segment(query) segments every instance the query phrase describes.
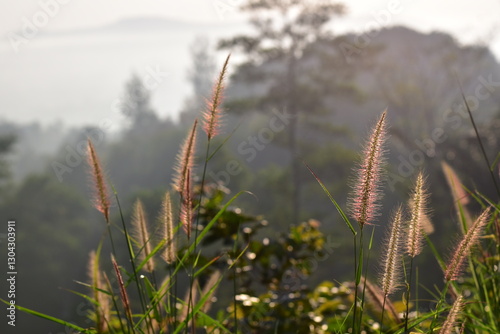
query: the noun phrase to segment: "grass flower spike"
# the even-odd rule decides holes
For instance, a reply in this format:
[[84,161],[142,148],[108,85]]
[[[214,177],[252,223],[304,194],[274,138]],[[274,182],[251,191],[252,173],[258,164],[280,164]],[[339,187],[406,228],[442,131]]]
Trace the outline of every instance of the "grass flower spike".
[[474,223],[467,232],[460,243],[457,247],[449,264],[445,273],[445,277],[446,281],[456,280],[459,276],[468,256],[470,253],[472,248],[476,243],[481,235],[482,231],[487,224],[490,211],[489,207],[478,217]]
[[414,189],[411,196],[409,205],[411,214],[408,229],[406,249],[406,253],[411,257],[415,257],[422,251],[423,235],[426,225],[430,225],[430,221],[427,214],[427,204],[428,196],[425,185],[425,177],[421,171],[417,176],[415,183]]
[[[139,252],[138,256],[141,261],[148,257],[151,253],[151,248],[150,235],[148,230],[147,225],[145,214],[142,202],[139,200],[137,200],[134,206],[132,221],[132,226],[134,227],[135,237],[137,239]],[[154,261],[152,256],[146,263],[144,267],[147,272],[153,272],[154,268]]]
[[193,124],[193,126],[191,130],[183,143],[181,148],[177,156],[177,163],[175,169],[175,176],[173,180],[173,186],[176,191],[181,192],[183,191],[185,184],[187,175],[192,169],[194,164],[194,160],[196,144],[196,129],[198,122],[196,118]]
[[133,323],[132,317],[132,313],[129,299],[120,270],[118,265],[113,255],[111,257],[112,263],[115,273],[119,286],[122,303],[128,319],[129,319],[130,323]]
[[176,259],[176,245],[175,241],[173,221],[172,212],[172,208],[170,195],[167,191],[162,204],[161,219],[162,225],[163,223],[164,238],[166,246],[162,254],[162,257],[167,264],[172,264]]
[[457,318],[459,315],[464,305],[464,301],[463,296],[460,295],[455,301],[452,306],[449,313],[447,318],[440,331],[439,334],[451,334],[455,325],[456,325]]
[[88,275],[91,281],[91,285],[93,292],[95,302],[94,306],[95,310],[96,320],[97,329],[99,333],[103,332],[107,332],[108,328],[108,323],[110,320],[110,316],[111,312],[109,295],[99,291],[100,290],[106,290],[104,281],[99,266],[99,261],[95,251],[91,251],[89,258],[88,271]]
[[465,190],[457,174],[452,167],[444,161],[440,163],[448,185],[450,187],[458,219],[458,221],[462,221],[462,214],[465,223],[460,224],[461,230],[465,235],[465,230],[464,225],[470,226],[473,221],[466,206],[470,201],[469,196]]
[[230,57],[230,53],[226,59],[223,66],[218,78],[214,86],[211,99],[207,101],[207,107],[203,114],[204,119],[203,128],[207,135],[209,140],[218,134],[218,129],[220,126],[220,119],[221,113],[220,106],[222,102],[224,93],[224,82]]
[[391,224],[387,241],[387,248],[384,253],[383,264],[383,268],[381,280],[381,286],[384,296],[387,296],[394,292],[397,287],[400,273],[399,271],[400,267],[401,252],[399,251],[401,240],[402,230],[403,212],[401,207],[399,207],[394,214]]
[[193,216],[192,203],[191,180],[191,175],[190,171],[188,171],[185,184],[184,183],[184,188],[181,194],[182,200],[181,205],[180,220],[187,235],[188,239],[190,239],[191,235]]
[[384,111],[381,116],[372,132],[370,137],[364,148],[363,157],[358,172],[356,183],[353,190],[353,194],[350,199],[350,208],[351,214],[357,221],[361,228],[366,224],[369,224],[377,214],[379,204],[377,202],[380,197],[381,167],[383,160],[383,146],[386,135],[386,111]]
[[87,152],[87,157],[88,163],[91,169],[91,174],[95,190],[94,200],[94,204],[97,209],[104,215],[106,222],[110,223],[109,222],[110,199],[105,180],[104,172],[103,172],[100,161],[95,151],[95,149],[91,141],[88,139]]

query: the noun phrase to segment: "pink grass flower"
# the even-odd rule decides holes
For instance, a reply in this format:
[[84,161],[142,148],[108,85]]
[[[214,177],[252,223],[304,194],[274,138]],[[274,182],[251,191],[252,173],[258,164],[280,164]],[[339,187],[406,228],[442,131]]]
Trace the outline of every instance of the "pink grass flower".
[[365,145],[362,160],[358,169],[356,182],[353,188],[353,193],[350,198],[350,212],[353,218],[357,221],[362,229],[365,224],[369,224],[378,214],[379,204],[378,202],[381,196],[381,192],[380,188],[382,169],[382,164],[384,160],[383,155],[384,151],[383,147],[386,135],[386,111],[384,111],[373,129],[369,138]]

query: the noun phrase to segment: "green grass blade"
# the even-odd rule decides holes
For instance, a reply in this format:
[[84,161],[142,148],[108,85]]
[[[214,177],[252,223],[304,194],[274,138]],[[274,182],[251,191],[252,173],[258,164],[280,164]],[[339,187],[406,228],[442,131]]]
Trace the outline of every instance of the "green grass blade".
[[[91,330],[85,329],[76,325],[60,319],[39,312],[20,306],[16,305],[15,307],[19,310],[26,313],[57,323],[67,327],[78,331],[82,333],[89,334],[93,334],[97,332],[95,330]],[[8,305],[12,305],[11,304],[3,299],[0,298],[0,301]]]
[[207,162],[211,160],[214,155],[220,150],[233,135],[240,126],[241,125],[241,121],[232,131],[223,141],[210,155],[207,159]]
[[314,177],[320,185],[330,200],[335,206],[337,210],[353,234],[354,235],[358,234],[357,233],[353,226],[350,222],[348,218],[343,211],[339,205],[334,199],[326,187],[323,183],[311,168],[304,162],[303,161],[304,164]]
[[187,255],[193,252],[195,247],[195,245],[199,244],[200,242],[203,238],[210,230],[217,221],[227,209],[241,194],[246,193],[250,193],[246,191],[240,191],[227,202],[219,211],[214,217],[204,228],[199,234],[197,237],[195,242],[191,244],[186,253],[184,257],[187,257]]
[[[158,244],[144,259],[137,267],[136,269],[137,273],[140,271],[149,260],[149,259],[157,254],[165,244],[165,240],[161,240]],[[129,282],[131,279],[130,277]],[[127,284],[129,283],[128,281]]]
[[189,313],[187,319],[181,323],[180,322],[179,326],[175,329],[174,334],[176,334],[182,331],[187,323],[189,323],[193,316],[194,315],[201,315],[203,314],[211,320],[213,324],[217,325],[221,329],[222,329],[228,333],[232,333],[230,331],[217,321],[211,318],[207,315],[202,312],[201,309],[212,295],[215,290],[218,286],[224,277],[225,276],[221,275],[217,282],[204,296],[198,301],[194,307],[193,312]]

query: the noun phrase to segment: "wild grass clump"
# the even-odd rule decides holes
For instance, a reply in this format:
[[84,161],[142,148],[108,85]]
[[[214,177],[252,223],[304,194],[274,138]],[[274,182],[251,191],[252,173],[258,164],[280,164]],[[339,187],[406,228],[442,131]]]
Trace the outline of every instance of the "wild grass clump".
[[[384,111],[375,123],[362,151],[347,209],[343,209],[310,166],[306,166],[327,195],[352,235],[352,279],[345,282],[327,281],[313,287],[302,284],[313,272],[313,261],[335,261],[329,237],[321,233],[319,221],[311,220],[294,226],[278,236],[261,239],[256,234],[268,225],[267,221],[246,215],[232,205],[242,192],[225,201],[226,188],[206,182],[207,165],[220,148],[211,148],[213,138],[220,133],[221,108],[228,65],[228,56],[214,85],[212,96],[203,115],[204,136],[198,135],[198,120],[194,122],[178,153],[171,191],[165,183],[160,212],[156,213],[154,224],[146,217],[153,217],[139,198],[134,204],[130,223],[126,218],[115,191],[116,213],[111,215],[111,199],[105,174],[92,142],[88,141],[88,161],[94,188],[94,204],[103,215],[112,251],[111,257],[101,254],[105,237],[89,255],[87,294],[80,294],[93,305],[89,316],[94,326],[85,328],[18,306],[20,310],[45,318],[82,333],[332,333],[453,333],[459,331],[463,333],[500,333],[500,293],[500,204],[478,192],[473,192],[463,187],[458,175],[449,165],[442,163],[462,234],[449,256],[438,253],[431,235],[434,229],[430,213],[432,205],[429,200],[432,189],[423,171],[417,172],[407,198],[401,199],[391,217],[380,217],[388,118],[389,112]],[[442,282],[433,288],[423,287],[418,283],[419,270],[415,258],[428,248],[442,269]],[[372,270],[376,228],[386,230],[377,271]],[[418,291],[423,289],[433,296],[433,308],[418,307]],[[466,206],[473,197],[482,211],[475,220]],[[196,148],[201,142],[206,145],[205,153],[196,169]],[[230,297],[216,303],[217,291],[232,290]],[[111,259],[107,267],[101,258]]]

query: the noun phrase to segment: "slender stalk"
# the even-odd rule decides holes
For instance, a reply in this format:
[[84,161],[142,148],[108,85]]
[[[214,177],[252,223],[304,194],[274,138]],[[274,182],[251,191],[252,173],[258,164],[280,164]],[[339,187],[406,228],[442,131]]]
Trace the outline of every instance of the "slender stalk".
[[[206,173],[209,157],[211,138],[209,137],[208,139],[206,152],[205,156],[205,160],[200,186],[200,191],[199,195],[198,202],[197,212],[195,220],[195,232],[194,243],[193,254],[196,254],[197,248],[197,242],[199,230],[199,220],[201,209],[201,205],[203,198],[205,181],[206,177]],[[191,271],[189,275],[190,281],[190,286],[188,302],[188,315],[192,307],[194,309],[193,297],[192,294],[193,289],[192,289],[194,282],[193,276],[194,276],[194,266],[195,265],[191,266]],[[186,323],[186,333],[188,333],[188,324]],[[194,313],[191,318],[194,323]],[[186,317],[186,322],[187,322],[189,317]]]
[[[221,112],[220,108],[224,95],[224,81],[227,70],[230,57],[229,53],[224,63],[222,69],[214,86],[211,99],[207,104],[207,108],[203,114],[204,120],[203,128],[207,135],[207,145],[205,157],[205,160],[201,182],[198,206],[195,225],[195,236],[193,254],[196,254],[197,248],[197,243],[199,228],[199,220],[201,208],[201,205],[204,193],[204,187],[205,183],[207,166],[211,156],[209,155],[211,142],[212,138],[218,134],[218,129],[220,125],[220,120]],[[193,285],[194,265],[191,267],[190,278],[190,286],[188,304],[188,314],[191,307],[194,308],[192,294],[193,288],[192,290]],[[194,313],[191,318],[194,324]],[[188,327],[186,322],[186,334]],[[192,326],[192,327],[194,331],[194,326]],[[188,317],[186,319],[187,322]]]
[[[358,269],[356,275],[356,290],[358,290],[361,278],[361,273],[363,269],[364,251],[364,239],[363,228],[361,228],[360,233],[359,250],[359,254]],[[362,312],[361,303],[360,305],[359,326],[358,325],[359,331],[361,331],[362,319]]]
[[382,330],[384,322],[385,309],[385,305],[387,300],[387,295],[384,295],[383,303],[382,308],[381,321],[380,326],[380,330],[382,334]]
[[365,295],[367,284],[367,277],[369,265],[371,251],[373,239],[374,232],[375,230],[375,226],[372,227],[372,232],[368,248],[367,257],[364,267],[365,267],[364,277],[363,282],[363,287],[361,299],[361,307],[360,316],[362,320],[364,309]]
[[[133,272],[134,279],[138,292],[142,310],[145,315],[147,310],[145,296],[140,286],[139,279],[137,273],[136,267],[134,262],[134,258],[132,246],[130,240],[130,236],[127,229],[124,218],[123,213],[119,199],[116,191],[114,191],[115,197],[119,211],[126,241],[129,257]],[[151,321],[148,316],[146,318],[146,322],[150,327],[153,332]]]
[[113,239],[110,227],[110,223],[108,221],[107,223],[107,233],[109,236],[112,249],[112,252],[115,257],[116,257],[116,253]]
[[420,286],[419,281],[419,268],[417,265],[416,270],[416,282],[415,286],[417,287],[415,290],[415,309],[416,315],[418,318],[419,306],[419,291],[418,287]]
[[237,285],[236,280],[236,266],[234,266],[233,269],[233,273],[234,277],[233,282],[233,298],[234,310],[233,315],[235,331],[234,333],[237,334],[238,332],[238,323],[237,314],[236,307],[237,309],[236,298]]
[[408,281],[406,295],[406,301],[405,320],[405,328],[404,333],[408,333],[408,326],[409,318],[408,320],[409,314],[409,308],[411,292],[413,268],[413,257],[411,257],[410,260],[410,268],[408,277]]
[[236,308],[237,283],[236,278],[237,280],[237,274],[236,276],[237,271],[236,262],[238,259],[237,251],[238,251],[239,229],[239,221],[238,224],[236,231],[235,240],[233,247],[233,254],[234,262],[232,263],[233,269],[233,273],[234,277],[233,282],[233,298],[234,310],[233,314],[234,318],[235,334],[239,333],[238,332],[238,322]]
[[352,333],[356,333],[356,326],[357,306],[358,288],[357,277],[357,273],[358,269],[357,258],[358,257],[357,250],[357,238],[356,233],[353,238],[354,247],[354,282],[355,286],[354,291],[354,295],[353,314],[352,329]]
[[441,312],[439,311],[441,307],[441,306],[445,300],[446,295],[448,291],[451,281],[447,280],[449,281],[445,281],[445,285],[442,291],[439,299],[436,305],[434,318],[433,319],[430,325],[429,329],[429,333],[433,333],[434,332],[434,328],[436,325],[437,320]]
[[462,97],[463,99],[472,124],[480,147],[484,158],[485,163],[487,164],[487,168],[489,172],[496,190],[497,194],[500,200],[500,187],[497,182],[497,181],[493,172],[492,166],[486,153],[482,140],[480,136],[473,116],[471,110],[464,93],[463,87],[460,80],[458,78],[458,74],[457,76],[457,80],[459,84],[461,92]]
[[[106,274],[104,274],[104,278],[106,282],[108,289],[111,295],[111,300],[113,304],[113,306],[117,313],[120,326],[122,332],[125,333],[126,333],[125,327],[124,327],[123,323],[122,318],[120,315],[120,313],[118,305],[116,301],[116,297],[110,282],[109,279]],[[109,328],[112,328],[110,325]],[[129,326],[129,324],[126,325]]]

